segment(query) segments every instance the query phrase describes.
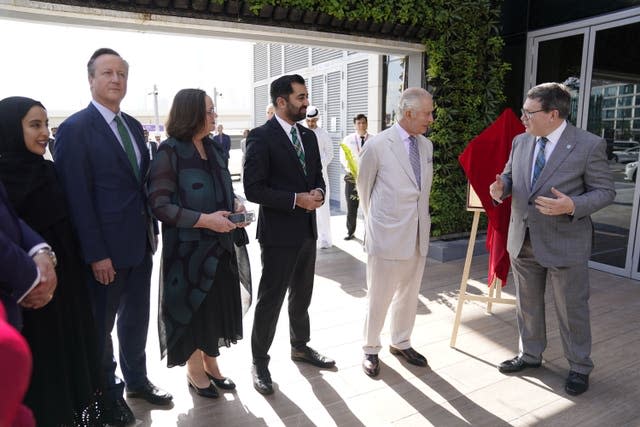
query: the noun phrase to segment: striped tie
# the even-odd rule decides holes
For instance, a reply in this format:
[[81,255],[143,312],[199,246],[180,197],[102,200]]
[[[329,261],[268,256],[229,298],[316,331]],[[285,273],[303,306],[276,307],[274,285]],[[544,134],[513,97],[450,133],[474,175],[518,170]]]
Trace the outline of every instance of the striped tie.
[[535,161],[533,170],[532,183],[532,189],[534,185],[543,169],[546,162],[545,153],[546,144],[549,140],[545,137],[538,138],[538,152]]
[[306,176],[306,169],[305,154],[302,148],[302,146],[298,138],[296,128],[294,124],[290,130],[292,142],[294,147],[305,174]]
[[409,158],[411,166],[412,166],[419,190],[421,187],[421,176],[420,157],[416,137],[414,136],[409,136],[410,142]]

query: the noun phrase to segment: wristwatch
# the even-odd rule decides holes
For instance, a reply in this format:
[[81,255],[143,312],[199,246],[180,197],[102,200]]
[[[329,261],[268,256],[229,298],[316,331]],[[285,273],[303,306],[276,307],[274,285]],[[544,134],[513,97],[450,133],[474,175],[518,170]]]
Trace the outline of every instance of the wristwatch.
[[34,253],[32,257],[34,257],[40,254],[46,254],[50,259],[54,267],[57,267],[57,258],[55,253],[52,249],[48,248],[40,248]]

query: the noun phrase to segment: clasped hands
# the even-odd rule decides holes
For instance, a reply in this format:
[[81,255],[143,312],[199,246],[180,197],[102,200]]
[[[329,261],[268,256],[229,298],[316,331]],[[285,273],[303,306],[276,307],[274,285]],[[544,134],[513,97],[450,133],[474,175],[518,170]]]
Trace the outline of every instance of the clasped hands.
[[[541,214],[550,216],[567,215],[573,214],[575,210],[575,205],[572,199],[552,186],[551,191],[555,198],[551,197],[538,196],[535,200],[535,207]],[[502,203],[502,196],[504,192],[504,182],[500,174],[498,174],[495,181],[489,187],[491,197],[498,203]]]
[[318,208],[323,205],[324,201],[324,193],[319,189],[315,189],[308,192],[300,193],[296,193],[296,199],[295,201],[296,205],[304,209],[308,212],[312,211]]
[[31,309],[38,309],[43,307],[51,301],[57,285],[57,276],[52,262],[48,255],[44,254],[37,254],[33,259],[40,273],[40,281],[27,295],[20,303],[20,306]]

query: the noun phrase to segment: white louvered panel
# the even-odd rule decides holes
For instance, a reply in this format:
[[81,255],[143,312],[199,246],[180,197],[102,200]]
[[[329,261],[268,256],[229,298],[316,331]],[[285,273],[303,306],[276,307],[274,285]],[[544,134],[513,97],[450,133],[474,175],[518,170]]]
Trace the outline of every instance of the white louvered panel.
[[319,109],[320,113],[320,121],[323,125],[326,121],[326,113],[324,103],[324,75],[311,76],[310,99],[310,104],[315,106]]
[[268,97],[268,85],[262,85],[260,86],[254,87],[254,127],[260,126],[265,122],[266,118],[265,112],[267,106],[269,102]]
[[364,114],[368,116],[368,61],[367,59],[347,64],[347,94],[346,101],[347,121],[345,134],[347,134],[355,132],[353,118],[358,114]]
[[341,91],[342,79],[340,70],[326,74],[327,87],[326,96],[326,115],[323,121],[323,126],[331,134],[334,150],[334,159],[328,167],[329,183],[331,191],[330,197],[339,203],[342,199],[344,190],[342,183],[342,168],[339,159],[340,144],[344,130],[342,125],[341,110],[341,103],[342,97]]
[[311,59],[312,65],[315,65],[332,60],[341,58],[343,55],[343,51],[339,50],[326,49],[318,48],[311,48]]
[[284,63],[285,73],[295,72],[299,72],[299,68],[300,69],[308,67],[309,63],[309,48],[305,47],[286,45],[284,48]]
[[268,57],[267,56],[267,45],[258,43],[253,45],[253,66],[254,82],[262,80],[268,77],[267,70],[268,65],[267,62]]
[[272,77],[276,77],[281,75],[282,73],[283,58],[282,57],[282,45],[276,44],[271,44],[269,50],[270,63],[269,64],[269,75]]

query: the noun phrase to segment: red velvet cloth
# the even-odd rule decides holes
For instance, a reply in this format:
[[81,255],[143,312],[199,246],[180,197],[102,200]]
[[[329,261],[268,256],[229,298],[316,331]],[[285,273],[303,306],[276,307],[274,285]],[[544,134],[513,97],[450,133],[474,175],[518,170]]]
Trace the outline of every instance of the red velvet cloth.
[[21,334],[6,322],[6,314],[2,303],[0,303],[0,427],[35,427],[35,420],[30,410],[21,404],[30,380],[32,363],[31,354],[28,346]]
[[525,131],[524,127],[518,118],[511,109],[506,108],[494,122],[468,144],[463,153],[459,156],[459,160],[471,185],[476,192],[489,219],[486,244],[489,254],[489,272],[488,276],[489,284],[493,283],[497,276],[505,285],[510,265],[509,257],[506,248],[510,213],[510,198],[498,205],[494,205],[489,193],[489,187],[495,180],[496,174],[500,174],[508,160],[511,148],[512,141],[515,136]]

